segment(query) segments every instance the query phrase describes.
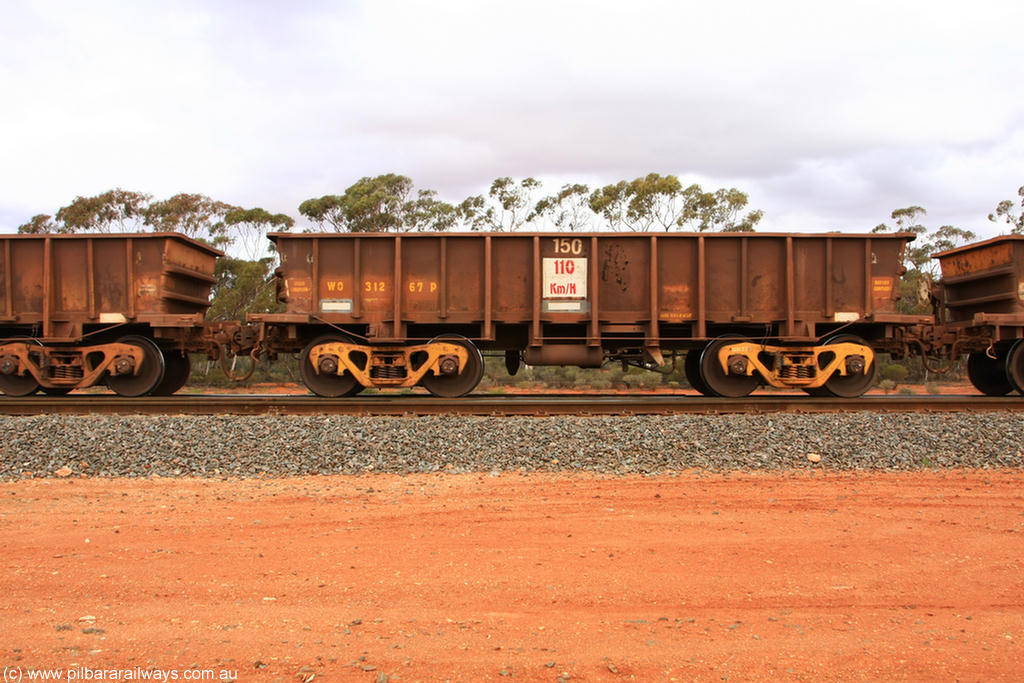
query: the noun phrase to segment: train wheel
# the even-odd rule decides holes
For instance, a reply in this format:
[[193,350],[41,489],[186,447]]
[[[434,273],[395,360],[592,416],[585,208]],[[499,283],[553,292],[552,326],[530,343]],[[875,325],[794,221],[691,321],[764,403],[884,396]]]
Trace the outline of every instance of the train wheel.
[[300,357],[300,374],[304,384],[311,392],[322,397],[333,398],[353,396],[361,392],[364,388],[349,371],[345,371],[341,374],[337,374],[339,359],[332,355],[320,356],[318,373],[309,360],[311,351],[317,345],[328,343],[351,343],[350,339],[341,335],[325,335],[315,339],[304,348]]
[[[23,375],[13,374],[4,374],[0,371],[0,391],[11,397],[21,397],[30,395],[39,390],[40,386],[36,380],[31,374],[27,373]],[[14,367],[17,368],[16,361],[10,361],[15,363]]]
[[969,379],[973,386],[982,393],[991,396],[1003,396],[1015,389],[1007,372],[1007,357],[1001,354],[994,358],[990,357],[986,352],[973,352],[968,355],[967,368]]
[[736,335],[727,335],[716,339],[709,343],[700,353],[699,367],[701,379],[712,395],[724,397],[737,398],[749,395],[760,383],[759,375],[731,374],[724,371],[718,357],[718,353],[721,348],[731,343],[744,340],[744,338]]
[[117,343],[133,345],[143,350],[144,358],[140,374],[108,375],[106,381],[108,386],[119,395],[125,397],[138,397],[150,394],[159,386],[164,377],[165,371],[164,357],[154,342],[146,337],[133,335],[120,338]]
[[[874,383],[877,376],[878,362],[874,360],[869,368],[865,368],[865,373],[852,373],[845,375],[834,373],[821,388],[825,390],[825,395],[829,395],[842,398],[855,398],[863,395]],[[866,345],[865,340],[854,335],[846,334],[838,334],[823,341],[825,346],[843,343],[850,343]],[[835,355],[821,354],[819,358],[819,363],[826,365],[832,361]]]
[[436,375],[429,371],[419,383],[435,396],[447,398],[455,398],[463,396],[471,392],[478,384],[483,376],[484,364],[482,355],[478,348],[469,340],[458,335],[442,335],[431,340],[431,342],[443,342],[457,344],[464,347],[470,354],[466,365],[461,373],[452,375]]
[[704,382],[700,373],[700,364],[703,347],[687,350],[684,362],[684,372],[687,379],[692,388],[696,390],[701,394],[707,396],[715,396]]
[[1006,365],[1006,373],[1015,390],[1020,394],[1024,394],[1024,340],[1018,340],[1010,350],[1007,356]]
[[187,382],[190,376],[191,364],[188,355],[180,352],[168,350],[164,352],[165,371],[163,379],[156,388],[152,391],[152,395],[161,396],[170,396],[182,388]]

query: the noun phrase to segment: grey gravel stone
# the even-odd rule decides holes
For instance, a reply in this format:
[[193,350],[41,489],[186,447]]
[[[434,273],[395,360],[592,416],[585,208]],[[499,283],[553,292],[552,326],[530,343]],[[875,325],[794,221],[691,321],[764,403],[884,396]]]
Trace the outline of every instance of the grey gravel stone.
[[[66,466],[75,476],[136,477],[154,476],[253,477],[324,474],[460,472],[573,471],[607,474],[658,474],[695,469],[708,471],[802,469],[836,470],[1024,467],[1024,414],[1013,412],[969,413],[854,413],[836,414],[603,417],[531,417],[179,416],[0,416],[0,479],[55,476]],[[820,454],[820,462],[810,462],[808,453]]]

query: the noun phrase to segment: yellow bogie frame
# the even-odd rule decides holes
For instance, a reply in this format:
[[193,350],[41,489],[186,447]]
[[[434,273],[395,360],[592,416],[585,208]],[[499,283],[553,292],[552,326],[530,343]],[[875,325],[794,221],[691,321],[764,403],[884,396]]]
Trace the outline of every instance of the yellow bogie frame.
[[[875,360],[873,349],[863,344],[844,342],[813,347],[766,345],[749,342],[740,342],[722,346],[718,352],[718,359],[724,372],[733,375],[751,375],[758,372],[770,386],[781,388],[811,389],[822,387],[836,373],[845,376],[855,372],[867,374]],[[762,360],[762,354],[770,354],[774,361],[769,368]],[[820,358],[825,353],[833,356],[823,368],[820,363]]]
[[[309,361],[319,375],[321,366],[320,361],[323,356],[334,356],[338,360],[336,374],[340,375],[347,371],[362,385],[369,388],[402,388],[416,386],[427,373],[438,375],[462,374],[470,358],[466,348],[459,344],[439,342],[410,346],[372,346],[341,342],[330,342],[314,346],[309,353]],[[426,353],[426,359],[414,366],[414,356]],[[374,376],[373,369],[390,369],[390,372],[379,372]]]
[[[113,374],[139,374],[145,361],[145,352],[136,345],[121,343],[112,343],[89,346],[59,347],[49,347],[23,342],[13,342],[0,345],[0,358],[12,363],[17,363],[17,368],[13,374],[30,374],[40,386],[47,388],[84,388],[93,386],[102,379],[105,372],[109,371]],[[65,377],[51,377],[44,371],[45,367],[58,365],[54,357],[61,357],[61,367],[68,370]],[[92,363],[92,356],[101,354],[103,359],[96,363]]]

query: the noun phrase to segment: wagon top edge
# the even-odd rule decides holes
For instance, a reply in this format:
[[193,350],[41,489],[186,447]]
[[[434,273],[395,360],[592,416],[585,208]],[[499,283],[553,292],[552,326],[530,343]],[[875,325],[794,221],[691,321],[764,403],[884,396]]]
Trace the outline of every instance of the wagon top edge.
[[137,233],[88,233],[66,234],[0,234],[0,240],[41,240],[45,239],[60,240],[113,240],[136,239],[171,239],[188,244],[215,256],[223,256],[224,252],[205,243],[180,233],[172,232],[141,232]]
[[842,239],[871,239],[875,240],[898,239],[912,242],[917,236],[910,232],[888,233],[852,233],[830,232],[805,233],[801,232],[721,232],[717,233],[701,232],[623,232],[605,231],[601,232],[413,232],[348,232],[344,233],[322,232],[278,232],[268,233],[267,237],[276,243],[279,238],[318,239],[400,238],[407,239],[447,237],[465,239],[487,237],[500,239],[531,238],[588,238],[592,237],[624,239],[691,239],[695,238],[722,239],[757,239],[772,238],[819,239],[823,238]]
[[977,249],[981,249],[995,245],[1017,241],[1024,241],[1024,235],[1001,235],[996,237],[947,250],[931,254],[931,257],[940,259],[957,254],[971,251]]

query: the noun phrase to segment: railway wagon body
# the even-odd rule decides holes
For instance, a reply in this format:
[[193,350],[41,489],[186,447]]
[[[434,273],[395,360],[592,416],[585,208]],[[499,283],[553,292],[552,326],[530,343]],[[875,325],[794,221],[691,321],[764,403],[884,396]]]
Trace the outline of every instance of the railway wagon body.
[[186,351],[197,350],[214,278],[215,263],[221,252],[177,233],[42,235],[0,235],[0,390],[17,397],[41,390],[54,395],[104,382],[121,395],[134,396],[149,393],[171,394],[184,384],[190,371]]
[[474,388],[483,369],[479,349],[504,351],[510,373],[520,364],[594,367],[612,359],[653,368],[686,351],[686,372],[693,386],[710,395],[746,395],[762,382],[839,395],[860,395],[874,377],[873,351],[891,340],[893,327],[929,319],[897,314],[896,303],[905,247],[912,235],[697,233],[487,234],[299,234],[271,234],[282,259],[277,275],[279,297],[287,312],[249,317],[266,325],[269,348],[302,352],[302,375],[308,387],[322,396],[347,395],[366,387],[422,385],[438,395],[460,395]]
[[1024,235],[1002,236],[935,254],[940,266],[942,276],[938,286],[940,303],[945,315],[940,326],[956,346],[957,353],[968,352],[967,366],[969,378],[976,388],[988,395],[1004,395],[1013,391],[1024,393],[1024,262]]

